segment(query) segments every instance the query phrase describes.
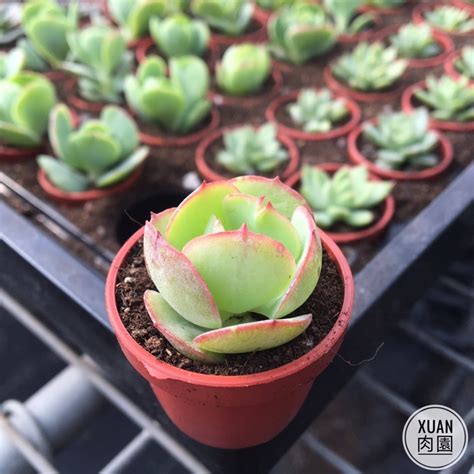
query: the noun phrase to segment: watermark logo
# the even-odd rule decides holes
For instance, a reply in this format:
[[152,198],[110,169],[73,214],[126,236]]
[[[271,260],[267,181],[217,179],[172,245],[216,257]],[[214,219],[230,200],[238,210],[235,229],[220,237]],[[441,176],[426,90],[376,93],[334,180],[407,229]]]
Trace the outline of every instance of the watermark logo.
[[466,425],[460,415],[450,408],[440,405],[428,405],[414,412],[405,424],[403,432],[403,446],[408,456],[414,463],[423,468],[429,470],[445,469],[454,465],[461,459],[466,449],[468,441],[468,433]]

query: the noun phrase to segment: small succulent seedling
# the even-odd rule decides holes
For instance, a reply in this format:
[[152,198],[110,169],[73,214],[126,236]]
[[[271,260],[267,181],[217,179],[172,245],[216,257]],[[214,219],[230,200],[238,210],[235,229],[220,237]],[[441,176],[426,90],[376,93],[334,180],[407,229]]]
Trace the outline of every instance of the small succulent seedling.
[[422,169],[434,166],[439,163],[439,158],[434,151],[438,145],[439,140],[437,134],[429,129],[429,116],[427,110],[420,107],[409,114],[402,112],[379,115],[377,124],[365,123],[363,127],[363,137],[376,146],[376,164],[382,168],[397,169],[407,167],[415,169]]
[[361,0],[324,0],[323,5],[332,18],[335,24],[336,30],[338,34],[347,34],[351,35],[359,33],[372,25],[374,21],[374,16],[370,13],[358,13],[358,9],[365,3]]
[[25,64],[26,59],[24,53],[18,48],[14,48],[7,53],[0,51],[0,80],[12,77],[18,74],[23,68]]
[[426,20],[433,26],[448,32],[466,33],[474,30],[474,20],[470,15],[469,11],[452,6],[441,6],[429,11],[424,14]]
[[296,102],[288,104],[287,109],[293,121],[306,132],[315,133],[330,131],[334,125],[348,116],[349,111],[343,98],[334,98],[328,89],[324,88],[319,90],[309,89],[303,89],[298,95]]
[[224,92],[237,96],[250,94],[258,91],[269,77],[271,69],[271,58],[265,46],[248,43],[230,46],[225,52],[221,61],[216,64],[216,79],[219,86]]
[[305,331],[312,319],[312,314],[286,318],[306,301],[315,289],[320,274],[322,259],[322,248],[315,222],[302,197],[279,181],[251,176],[202,185],[177,207],[152,216],[145,226],[144,239],[144,257],[149,275],[159,292],[148,290],[144,296],[145,304],[153,324],[179,352],[192,359],[207,362],[224,362],[226,354],[253,352],[273,348],[290,341]]
[[441,48],[433,36],[432,29],[429,24],[416,24],[410,23],[401,27],[396,34],[390,37],[390,42],[397,50],[399,56],[403,58],[426,58],[434,56],[440,53]]
[[236,36],[243,33],[249,25],[253,14],[254,6],[249,0],[192,0],[191,5],[191,10],[194,15],[202,19],[217,31],[232,36]]
[[78,83],[80,95],[89,101],[118,103],[122,102],[123,85],[125,78],[130,72],[133,59],[132,53],[126,50],[126,43],[119,30],[108,26],[94,25],[68,35],[68,41],[71,52],[71,60],[62,63],[62,69],[79,77]]
[[403,74],[407,66],[407,60],[397,59],[397,50],[393,47],[389,47],[385,48],[381,42],[375,42],[371,44],[364,42],[357,45],[352,52],[344,54],[336,61],[332,67],[332,72],[337,78],[346,83],[353,89],[364,91],[376,91],[388,88],[394,84]]
[[209,28],[205,22],[196,19],[192,19],[182,13],[178,13],[163,19],[155,17],[150,20],[150,33],[162,53],[168,57],[176,57],[186,55],[190,55],[203,56],[207,49],[210,36]]
[[460,57],[456,60],[454,64],[457,71],[461,74],[467,77],[472,80],[474,79],[474,46],[465,46],[461,51]]
[[364,0],[364,4],[377,8],[397,8],[403,6],[406,2],[407,4],[407,0]]
[[156,56],[149,56],[139,67],[135,76],[127,76],[125,83],[125,94],[128,104],[143,120],[155,124],[167,131],[184,134],[190,131],[200,124],[208,115],[212,104],[207,97],[209,85],[209,71],[203,60],[194,56],[183,56],[169,59],[169,77],[166,76],[166,63],[160,58]]
[[148,147],[139,147],[138,135],[136,126],[132,119],[121,109],[115,106],[108,106],[103,109],[100,120],[93,119],[84,123],[78,130],[74,130],[72,117],[68,108],[63,104],[58,104],[51,113],[49,125],[49,139],[56,158],[45,155],[39,156],[37,160],[39,165],[44,171],[51,182],[60,189],[70,192],[78,192],[93,188],[103,188],[111,186],[123,180],[144,162],[148,154]]
[[225,148],[217,153],[217,161],[228,170],[236,174],[252,174],[258,172],[271,172],[288,159],[288,152],[282,146],[277,137],[277,131],[276,126],[270,123],[266,123],[257,128],[249,125],[239,127],[224,133],[223,139]]
[[262,9],[267,11],[272,12],[276,11],[285,6],[289,6],[294,4],[295,3],[301,0],[256,0],[256,4]]
[[7,145],[18,147],[32,147],[40,144],[48,125],[48,117],[50,112],[57,100],[54,86],[47,78],[35,73],[22,72],[6,79],[0,80],[0,142]]
[[335,44],[337,35],[334,27],[321,6],[307,3],[296,3],[291,6],[285,7],[273,14],[268,23],[269,46],[271,51],[277,58],[296,64],[302,64],[329,51]]
[[328,229],[338,223],[344,223],[352,227],[366,227],[375,220],[375,213],[370,209],[381,203],[390,193],[394,186],[393,182],[370,180],[367,168],[363,166],[350,167],[344,166],[335,172],[333,176],[318,167],[304,165],[302,170],[300,192],[314,211],[315,220],[320,227]]
[[433,76],[429,76],[426,80],[426,88],[417,89],[414,93],[416,98],[431,109],[431,115],[435,118],[441,120],[453,120],[461,122],[465,122],[474,120],[474,87],[469,85],[469,79],[463,75],[458,79],[454,79],[446,75],[438,79]]

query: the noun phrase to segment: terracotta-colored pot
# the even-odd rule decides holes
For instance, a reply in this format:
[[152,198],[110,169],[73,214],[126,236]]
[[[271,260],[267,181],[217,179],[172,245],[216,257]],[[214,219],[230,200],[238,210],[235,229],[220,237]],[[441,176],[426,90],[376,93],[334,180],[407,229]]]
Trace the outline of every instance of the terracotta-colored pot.
[[395,89],[382,92],[368,92],[358,91],[347,86],[342,83],[332,74],[331,66],[326,66],[323,72],[325,81],[331,90],[342,95],[364,103],[392,101],[396,99],[398,95],[400,95],[402,91],[402,87],[395,88]]
[[[444,63],[444,69],[446,73],[447,74],[451,77],[455,79],[459,79],[461,77],[461,73],[456,69],[455,63],[460,57],[460,51],[454,51]],[[469,84],[474,86],[474,79],[470,79]]]
[[240,35],[235,36],[231,36],[218,33],[211,33],[210,44],[218,46],[229,46],[235,44],[246,43],[248,42],[252,43],[256,43],[260,42],[264,40],[266,36],[266,21],[254,12],[252,19],[258,26],[256,30],[248,33],[244,33]]
[[45,172],[41,169],[38,170],[37,175],[37,179],[40,186],[48,196],[59,202],[69,204],[78,204],[99,199],[113,195],[122,193],[132,187],[142,174],[143,170],[143,165],[135,170],[132,174],[122,181],[113,186],[99,189],[94,189],[78,192],[71,192],[65,191],[55,186],[47,177]]
[[[352,243],[363,240],[371,239],[376,237],[384,231],[394,216],[395,206],[395,198],[390,194],[384,201],[384,208],[382,214],[376,222],[363,229],[346,232],[334,232],[326,231],[326,234],[338,244],[345,244]],[[338,170],[345,165],[341,163],[322,163],[314,166],[332,174]],[[292,175],[286,184],[297,190],[298,185],[300,184],[301,176],[301,172],[299,171]],[[380,179],[376,176],[370,173],[370,179],[376,181]]]
[[474,4],[466,0],[451,0],[452,4],[455,6],[459,8],[469,10],[474,16]]
[[273,69],[270,77],[268,80],[272,82],[270,90],[261,94],[256,94],[248,96],[238,96],[226,95],[218,91],[210,91],[210,99],[218,106],[238,106],[244,108],[250,108],[257,107],[268,102],[270,100],[277,95],[281,88],[283,83],[283,78],[281,72],[277,69]]
[[50,70],[43,73],[42,74],[51,81],[54,82],[61,82],[66,81],[69,75],[65,71],[59,70]]
[[77,85],[77,79],[74,77],[68,79],[65,83],[65,95],[67,103],[72,107],[78,111],[82,112],[86,112],[92,114],[100,114],[103,108],[109,104],[102,102],[92,102],[81,97],[80,96]]
[[[197,169],[203,179],[209,182],[224,180],[229,179],[213,170],[209,165],[206,159],[206,154],[211,145],[221,138],[226,133],[243,125],[233,125],[235,126],[226,127],[216,130],[201,141],[195,151],[195,161]],[[284,146],[287,149],[289,157],[287,166],[279,177],[284,182],[297,170],[300,159],[299,152],[297,147],[291,138],[278,131],[277,138]]]
[[266,10],[262,8],[257,5],[255,5],[254,10],[254,15],[258,17],[266,24],[267,24],[269,19],[273,13],[274,12],[270,10]]
[[[474,131],[474,121],[464,122],[449,121],[430,118],[430,126],[436,129],[454,132],[458,132],[462,133],[467,132]],[[401,101],[402,109],[406,112],[411,112],[415,107],[413,104],[415,90],[417,90],[425,87],[425,81],[421,81],[406,88],[402,95]]]
[[436,130],[439,140],[439,147],[441,154],[441,160],[436,166],[418,171],[410,171],[392,170],[379,167],[372,161],[363,155],[358,146],[358,142],[362,132],[362,126],[359,126],[350,133],[348,139],[348,155],[351,162],[357,165],[365,165],[369,170],[373,174],[386,179],[401,181],[417,181],[426,180],[438,176],[442,173],[449,167],[453,160],[453,148],[446,136]]
[[373,13],[381,15],[388,15],[399,14],[402,10],[405,7],[412,3],[411,0],[410,0],[405,3],[405,4],[398,7],[394,7],[392,8],[388,7],[384,8],[379,8],[375,6],[367,5],[363,5],[359,8],[360,12],[367,13]]
[[36,156],[44,152],[45,148],[44,144],[36,147],[31,147],[23,148],[0,144],[0,162],[13,162],[36,158]]
[[351,44],[376,39],[380,33],[379,29],[382,25],[382,21],[380,16],[377,12],[373,14],[374,20],[374,25],[370,28],[359,33],[355,34],[342,34],[337,37],[337,42],[343,44]]
[[131,237],[120,250],[111,265],[106,284],[106,305],[110,321],[123,352],[131,364],[150,384],[161,406],[174,423],[186,434],[199,442],[219,448],[238,449],[257,445],[270,440],[285,428],[298,412],[316,378],[329,364],[336,355],[341,343],[352,312],[354,292],[353,280],[348,263],[339,248],[328,236],[321,232],[322,243],[329,256],[335,263],[344,285],[344,296],[342,308],[338,318],[328,335],[308,353],[292,362],[271,370],[249,375],[227,376],[206,375],[181,369],[157,359],[137,343],[124,327],[117,308],[115,294],[118,273],[129,252],[143,235],[143,227]]
[[279,97],[270,103],[266,110],[265,115],[267,120],[276,123],[280,131],[295,140],[314,141],[324,141],[340,137],[347,134],[359,123],[361,116],[361,111],[356,102],[348,98],[343,98],[350,113],[350,118],[348,122],[340,126],[337,126],[327,132],[306,132],[294,127],[289,127],[279,122],[277,118],[277,113],[280,108],[285,105],[296,100],[301,90],[300,89]]

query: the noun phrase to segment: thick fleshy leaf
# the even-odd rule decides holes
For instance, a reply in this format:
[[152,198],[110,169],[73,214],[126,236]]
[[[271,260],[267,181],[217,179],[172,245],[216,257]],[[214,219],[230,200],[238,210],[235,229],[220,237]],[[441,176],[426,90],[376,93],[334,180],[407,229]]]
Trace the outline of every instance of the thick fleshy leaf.
[[41,142],[41,138],[33,132],[26,129],[20,126],[6,122],[0,121],[0,141],[8,145],[22,147],[32,147],[39,144]]
[[73,130],[72,117],[70,112],[67,106],[63,104],[58,104],[51,112],[49,120],[49,128],[48,133],[52,148],[57,157],[62,158],[66,155],[68,143],[70,135]]
[[164,235],[166,228],[171,217],[176,208],[170,208],[158,213],[151,212],[150,223],[160,234]]
[[146,79],[153,78],[165,77],[167,68],[166,63],[160,56],[152,55],[147,57],[145,61],[140,64],[137,71],[137,76],[139,83],[143,84]]
[[146,266],[151,279],[168,304],[184,318],[196,325],[207,328],[219,328],[222,324],[218,309],[211,293],[203,278],[185,255],[174,248],[167,242],[151,223],[145,223],[144,241],[144,253]]
[[126,45],[124,40],[119,32],[111,30],[103,40],[102,48],[100,52],[100,56],[102,61],[102,67],[110,73],[116,69],[121,60],[124,53],[126,49]]
[[151,290],[147,290],[144,295],[145,306],[153,324],[176,350],[182,354],[194,360],[210,363],[223,361],[223,356],[219,354],[208,352],[202,349],[196,344],[193,341],[196,337],[204,333],[204,329],[193,324],[180,316],[166,301],[160,293]]
[[194,343],[202,349],[219,353],[243,353],[252,352],[269,349],[282,345],[292,340],[304,332],[313,319],[311,313],[293,318],[278,320],[267,320],[241,324],[223,328],[216,330],[207,332],[198,336],[194,339]]
[[188,242],[183,249],[183,253],[189,260],[203,278],[211,292],[218,307],[223,310],[235,314],[249,311],[277,297],[287,286],[295,271],[295,260],[286,248],[280,243],[264,235],[249,232],[244,224],[240,230],[203,235]]
[[127,23],[130,30],[131,37],[134,39],[142,37],[148,32],[148,27],[149,19],[155,16],[161,17],[165,15],[167,10],[167,2],[160,0],[149,0],[145,2],[141,2],[132,9],[129,16],[127,19]]
[[114,106],[106,106],[101,113],[101,120],[106,126],[109,132],[121,146],[121,156],[128,156],[136,149],[139,143],[137,127],[135,123],[121,108]]
[[46,174],[49,180],[57,187],[65,191],[72,192],[78,192],[83,191],[89,188],[91,183],[86,176],[78,172],[65,163],[49,156],[44,155],[40,155],[37,160],[38,164]]
[[187,102],[192,103],[206,95],[209,85],[209,72],[206,63],[200,58],[193,56],[182,56],[170,59],[170,75],[172,83],[179,88],[187,99]]

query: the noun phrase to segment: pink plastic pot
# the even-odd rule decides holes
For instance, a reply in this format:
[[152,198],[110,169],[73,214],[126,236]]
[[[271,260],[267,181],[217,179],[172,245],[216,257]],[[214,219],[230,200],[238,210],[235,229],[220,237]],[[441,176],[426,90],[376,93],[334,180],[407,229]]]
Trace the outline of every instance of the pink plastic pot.
[[436,166],[420,171],[411,171],[391,170],[380,167],[363,155],[358,146],[359,139],[363,129],[359,126],[351,132],[348,138],[348,155],[351,162],[357,165],[363,165],[367,167],[371,173],[385,179],[401,181],[418,181],[430,179],[440,175],[449,167],[453,160],[453,149],[449,140],[440,132],[436,132],[439,139],[439,146],[441,153],[441,160]]
[[258,445],[272,439],[287,426],[300,409],[315,379],[328,365],[336,355],[341,343],[352,312],[354,293],[353,281],[350,268],[340,249],[328,236],[321,232],[322,242],[329,256],[336,264],[344,285],[344,297],[342,309],[336,322],[328,335],[312,350],[297,360],[272,370],[250,375],[234,376],[224,376],[206,375],[184,370],[158,360],[137,343],[127,331],[122,322],[116,305],[115,290],[118,273],[127,255],[143,234],[143,227],[131,237],[120,250],[111,265],[106,284],[106,305],[110,321],[123,352],[133,367],[148,381],[160,404],[172,421],[186,434],[197,441],[218,448],[236,449]]
[[[458,132],[462,133],[467,132],[474,131],[474,121],[466,122],[462,122],[439,120],[430,117],[430,126],[436,129],[454,132]],[[417,90],[425,87],[425,81],[421,81],[406,88],[402,95],[401,101],[402,109],[406,112],[411,112],[415,107],[412,102],[415,98],[414,93]]]
[[[460,52],[458,51],[454,51],[450,56],[444,63],[444,69],[446,73],[447,74],[451,77],[455,79],[460,79],[461,75],[456,68],[455,63],[460,57]],[[469,83],[474,86],[474,79],[470,79]]]
[[265,20],[254,12],[252,19],[257,25],[257,29],[254,31],[236,36],[232,36],[216,33],[211,33],[210,45],[217,46],[229,46],[234,44],[247,43],[247,42],[254,43],[262,42],[266,36],[266,24]]
[[[349,232],[326,232],[326,234],[338,244],[345,244],[352,243],[363,240],[373,239],[382,233],[386,228],[388,226],[394,215],[395,207],[395,198],[390,194],[384,201],[384,209],[379,219],[370,226],[360,230],[356,230]],[[332,174],[344,166],[344,164],[334,163],[324,163],[314,166]],[[286,184],[297,190],[299,184],[301,179],[301,172],[299,171],[292,175]],[[379,180],[379,178],[371,174],[370,177],[371,180]]]
[[277,118],[277,113],[279,109],[287,104],[296,100],[301,90],[297,90],[277,98],[271,102],[266,110],[265,115],[267,120],[276,123],[280,131],[295,140],[314,141],[324,141],[340,137],[347,134],[359,123],[361,116],[361,111],[356,102],[348,98],[344,98],[347,107],[350,113],[350,118],[348,122],[327,132],[312,133],[303,131],[293,127],[289,127],[279,122]]
[[378,37],[380,33],[379,29],[382,25],[382,21],[378,13],[374,13],[374,23],[373,27],[359,33],[355,34],[342,34],[337,38],[337,42],[343,44],[349,44],[358,43],[364,41],[372,40]]
[[[195,161],[197,169],[203,179],[209,182],[218,181],[227,179],[226,177],[219,174],[210,167],[206,159],[206,155],[210,146],[222,137],[224,133],[243,125],[233,125],[235,126],[225,127],[217,130],[201,141],[196,149],[195,156]],[[279,177],[284,182],[297,170],[300,158],[298,149],[294,143],[289,137],[279,131],[276,138],[284,145],[288,152],[289,156],[288,165]]]

